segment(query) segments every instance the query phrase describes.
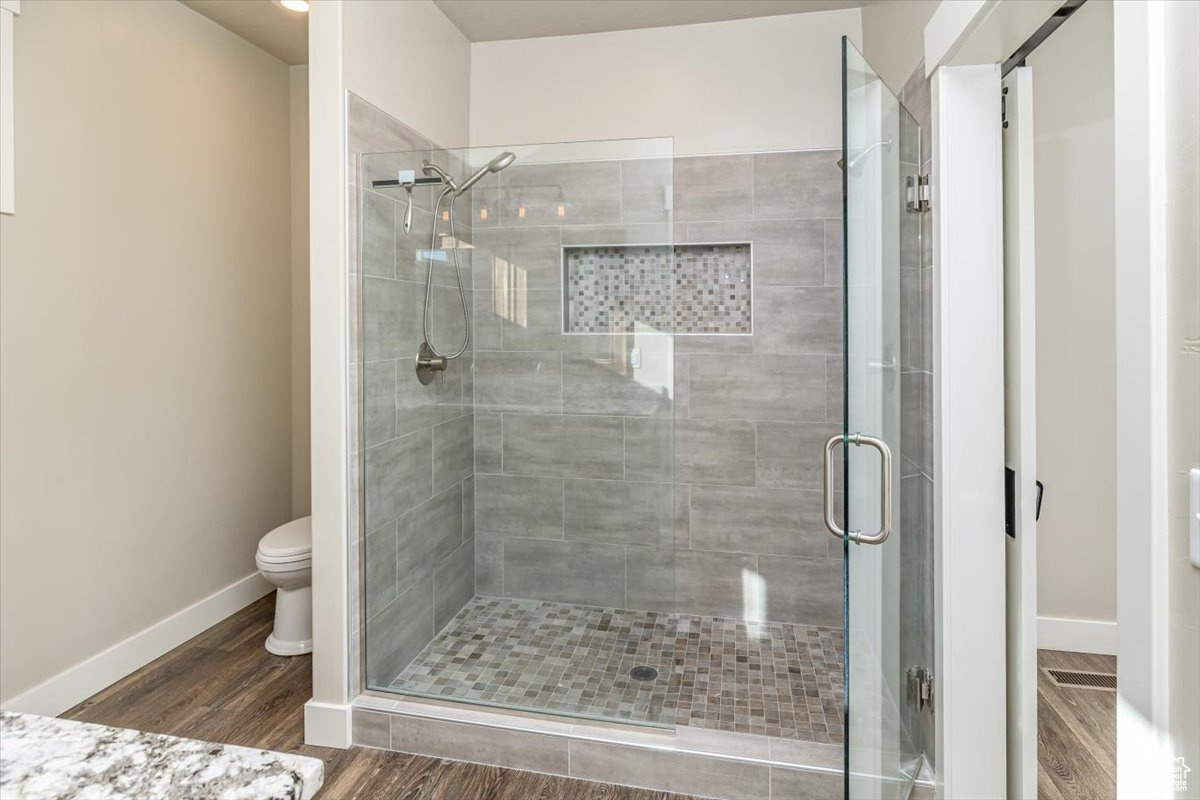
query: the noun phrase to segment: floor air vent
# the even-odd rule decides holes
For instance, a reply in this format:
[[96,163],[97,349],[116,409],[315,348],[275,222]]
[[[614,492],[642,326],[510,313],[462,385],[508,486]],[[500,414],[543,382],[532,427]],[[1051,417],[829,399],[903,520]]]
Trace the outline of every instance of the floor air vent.
[[1079,688],[1115,691],[1117,687],[1116,674],[1072,671],[1057,669],[1046,669],[1048,673],[1057,686],[1072,688]]

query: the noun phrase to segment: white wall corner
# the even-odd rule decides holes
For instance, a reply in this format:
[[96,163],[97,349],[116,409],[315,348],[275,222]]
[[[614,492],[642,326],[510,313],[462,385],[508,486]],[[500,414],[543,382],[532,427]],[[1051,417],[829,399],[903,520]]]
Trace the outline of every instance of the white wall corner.
[[1103,621],[1039,616],[1037,622],[1037,645],[1039,649],[1117,656],[1118,626],[1115,621]]
[[307,745],[347,749],[352,743],[352,705],[324,703],[310,699],[305,705],[304,714],[304,740]]
[[196,636],[262,597],[274,589],[258,572],[254,572],[188,607],[60,673],[7,702],[2,710],[53,716],[57,716]]

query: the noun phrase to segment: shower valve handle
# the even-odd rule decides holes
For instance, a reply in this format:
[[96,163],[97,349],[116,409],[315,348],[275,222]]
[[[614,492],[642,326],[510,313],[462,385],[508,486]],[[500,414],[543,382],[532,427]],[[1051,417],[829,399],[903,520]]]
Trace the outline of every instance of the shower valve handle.
[[445,377],[449,364],[449,360],[446,356],[436,355],[427,342],[421,345],[415,361],[415,370],[419,381],[424,385],[431,383],[436,373],[441,375],[441,385],[445,384]]

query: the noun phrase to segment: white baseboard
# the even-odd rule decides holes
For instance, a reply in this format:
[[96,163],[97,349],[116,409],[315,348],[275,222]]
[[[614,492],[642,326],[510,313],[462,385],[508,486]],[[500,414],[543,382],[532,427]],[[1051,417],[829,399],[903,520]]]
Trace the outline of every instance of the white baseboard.
[[1045,649],[1107,655],[1117,655],[1118,623],[1112,622],[1067,618],[1045,617],[1038,616],[1037,645],[1039,649]]
[[270,592],[273,588],[256,572],[237,581],[192,605],[70,668],[5,703],[2,710],[56,716],[166,653]]
[[347,749],[352,743],[352,706],[348,704],[343,705],[318,702],[310,699],[305,705],[304,722],[304,740],[306,745]]

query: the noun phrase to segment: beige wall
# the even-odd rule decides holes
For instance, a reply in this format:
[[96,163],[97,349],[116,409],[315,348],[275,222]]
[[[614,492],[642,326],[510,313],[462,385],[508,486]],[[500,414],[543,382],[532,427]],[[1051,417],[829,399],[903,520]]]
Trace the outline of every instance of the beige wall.
[[5,700],[255,571],[253,558],[258,538],[291,514],[289,167],[289,78],[287,66],[176,2],[25,3],[16,26],[17,215],[0,218],[0,438],[0,697]]
[[856,43],[862,38],[858,8],[704,24],[557,37],[476,43],[471,46],[471,145],[511,144],[673,136],[675,156],[738,152],[840,147],[840,37],[847,34]]
[[1167,166],[1166,189],[1169,209],[1166,222],[1166,255],[1168,266],[1168,382],[1169,414],[1167,425],[1170,485],[1169,504],[1170,605],[1169,612],[1170,732],[1172,757],[1183,757],[1192,770],[1186,792],[1177,793],[1178,798],[1200,799],[1200,679],[1200,571],[1188,559],[1188,529],[1187,470],[1200,467],[1200,57],[1196,45],[1196,32],[1200,30],[1200,3],[1172,3],[1165,10],[1166,45],[1164,49],[1166,89],[1165,118]]
[[1038,531],[1038,616],[1104,621],[1116,620],[1116,415],[1114,211],[1113,40],[1111,3],[1088,2],[1029,58],[1034,86],[1036,240],[1038,476],[1047,489]]
[[310,455],[309,370],[309,199],[308,180],[309,172],[308,123],[308,65],[290,67],[291,254],[292,456],[292,516],[297,517],[308,515],[311,509],[311,459]]
[[863,55],[893,92],[898,94],[916,67],[924,58],[924,29],[940,0],[873,0],[862,7],[862,31]]

